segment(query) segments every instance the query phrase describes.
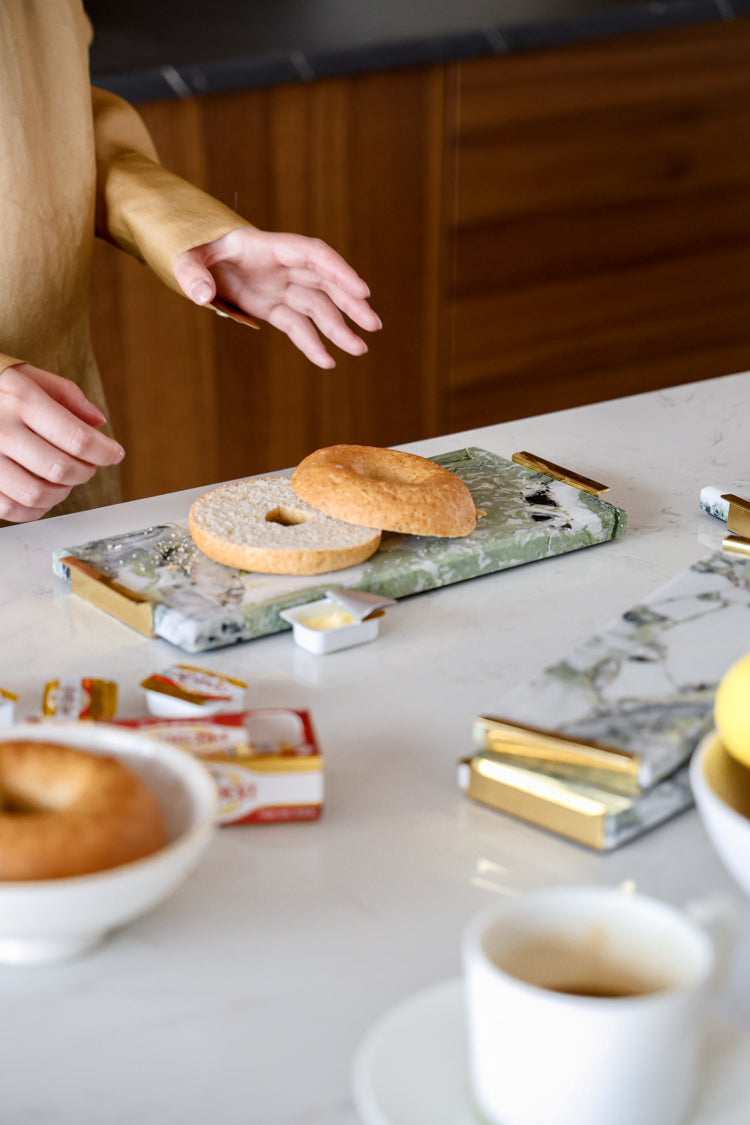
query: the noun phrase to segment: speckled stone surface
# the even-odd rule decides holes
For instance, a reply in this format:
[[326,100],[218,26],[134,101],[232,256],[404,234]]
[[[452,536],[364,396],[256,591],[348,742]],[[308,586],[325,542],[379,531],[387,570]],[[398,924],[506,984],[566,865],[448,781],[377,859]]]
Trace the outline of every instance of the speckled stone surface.
[[120,584],[155,603],[154,633],[191,653],[252,639],[288,628],[278,611],[320,598],[331,586],[343,586],[398,598],[608,541],[625,533],[626,513],[605,501],[475,447],[437,456],[434,460],[454,472],[468,485],[480,514],[475,531],[460,539],[385,534],[378,552],[365,564],[313,578],[277,576],[246,572],[216,564],[195,548],[186,527],[174,523],[57,550],[53,557],[54,572],[69,581],[69,571],[60,560],[68,555],[80,558]]

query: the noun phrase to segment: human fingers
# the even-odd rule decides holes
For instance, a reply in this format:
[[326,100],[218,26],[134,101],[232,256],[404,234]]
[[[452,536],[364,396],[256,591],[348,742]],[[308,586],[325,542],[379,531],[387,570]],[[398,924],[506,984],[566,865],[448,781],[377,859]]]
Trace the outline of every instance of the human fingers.
[[0,518],[10,522],[29,522],[40,518],[53,507],[66,499],[71,490],[70,486],[52,484],[37,477],[10,458],[0,454]]
[[289,270],[289,283],[310,289],[318,289],[324,292],[336,306],[344,312],[353,322],[366,331],[379,331],[382,327],[382,321],[365,299],[354,297],[346,290],[340,287],[333,282],[323,278],[315,271],[304,268]]
[[324,369],[330,369],[336,366],[335,361],[326,349],[309,318],[284,304],[278,304],[271,309],[266,318],[271,325],[286,334],[290,340],[311,362]]
[[209,304],[214,298],[216,294],[216,287],[213,277],[205,263],[204,256],[205,247],[196,247],[181,254],[173,263],[173,270],[177,281],[185,294],[195,303],[199,305]]
[[98,427],[106,423],[107,418],[97,405],[88,399],[79,386],[68,379],[35,369],[36,383],[58,403],[83,420],[93,426]]
[[[68,456],[95,466],[118,464],[124,456],[124,450],[116,441],[101,432],[51,395],[51,382],[29,376],[17,367],[7,369],[0,376],[0,450],[4,449],[8,440],[24,440],[28,433],[35,434]],[[56,383],[53,393],[65,395]]]
[[291,269],[300,268],[311,271],[332,282],[353,296],[363,299],[369,298],[370,290],[367,284],[344,258],[323,240],[302,235],[289,233],[276,233],[250,230],[247,235],[243,229],[231,233],[239,239],[229,245],[237,245],[240,237],[250,244],[251,240],[267,246],[279,263]]
[[9,371],[16,373],[16,378],[21,382],[25,379],[34,384],[56,401],[84,420],[95,426],[100,426],[106,422],[106,417],[96,405],[89,400],[78,385],[63,377],[26,363],[14,365]]
[[69,488],[89,481],[96,471],[96,465],[69,455],[59,448],[44,439],[21,423],[12,427],[3,427],[0,431],[0,450],[3,456],[30,473],[37,479],[49,484],[63,486]]
[[301,286],[289,286],[285,293],[285,305],[313,321],[319,330],[338,347],[349,354],[358,356],[366,353],[368,349],[366,344],[348,325],[338,309],[328,296],[319,290],[311,289]]

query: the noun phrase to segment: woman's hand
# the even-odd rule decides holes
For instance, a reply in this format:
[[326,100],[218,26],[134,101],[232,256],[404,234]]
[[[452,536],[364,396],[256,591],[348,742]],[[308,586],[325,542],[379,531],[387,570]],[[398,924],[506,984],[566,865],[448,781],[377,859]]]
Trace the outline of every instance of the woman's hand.
[[38,519],[68,496],[72,488],[89,480],[101,466],[117,464],[124,456],[124,449],[114,440],[97,430],[106,420],[100,410],[89,401],[77,385],[66,379],[23,362],[0,373],[0,518],[12,522],[24,522]]
[[322,241],[295,234],[275,234],[244,226],[233,231],[218,240],[192,249],[179,256],[174,263],[175,277],[186,295],[199,305],[209,304],[217,297],[237,307],[247,315],[266,321],[283,332],[314,363],[323,369],[336,366],[320,338],[319,332],[344,351],[354,356],[366,353],[367,345],[345,322],[342,312],[357,326],[370,332],[382,327],[380,319],[368,305],[369,290],[366,284],[339,254]]

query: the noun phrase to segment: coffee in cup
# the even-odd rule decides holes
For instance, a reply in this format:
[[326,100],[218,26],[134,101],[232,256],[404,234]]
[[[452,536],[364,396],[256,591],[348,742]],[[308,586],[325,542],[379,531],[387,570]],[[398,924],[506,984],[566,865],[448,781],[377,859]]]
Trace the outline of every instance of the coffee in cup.
[[473,1096],[481,1116],[491,1125],[682,1125],[694,1101],[700,1068],[706,1012],[716,965],[715,947],[707,932],[680,911],[657,901],[624,891],[593,887],[547,889],[498,903],[468,924],[463,941],[470,1070]]

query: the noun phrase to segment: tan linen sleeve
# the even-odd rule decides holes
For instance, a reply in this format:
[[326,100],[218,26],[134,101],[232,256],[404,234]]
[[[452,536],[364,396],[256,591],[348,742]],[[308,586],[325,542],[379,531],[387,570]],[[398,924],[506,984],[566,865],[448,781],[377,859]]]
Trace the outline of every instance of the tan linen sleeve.
[[227,206],[161,166],[154,146],[144,123],[134,108],[122,99],[108,92],[93,87],[92,95],[97,166],[97,198],[96,233],[146,263],[171,289],[183,294],[173,275],[172,263],[184,251],[214,240],[239,227],[252,226]]
[[0,353],[0,375],[8,368],[19,364],[25,361],[2,353]]

